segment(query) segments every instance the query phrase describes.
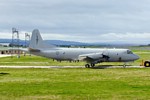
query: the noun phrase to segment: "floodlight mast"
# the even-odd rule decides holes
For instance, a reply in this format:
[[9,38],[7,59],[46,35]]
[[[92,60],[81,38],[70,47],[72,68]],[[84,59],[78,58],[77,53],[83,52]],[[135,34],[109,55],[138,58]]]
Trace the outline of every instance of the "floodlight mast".
[[30,45],[26,42],[29,41],[30,43],[30,35],[27,33],[25,33],[25,47],[28,47]]
[[18,48],[16,53],[18,53],[18,56],[16,57],[20,58],[19,44],[20,43],[19,38],[19,32],[16,28],[12,28],[12,46],[11,44],[12,48],[11,57],[13,57],[13,54],[16,52],[13,50],[15,46],[16,47]]
[[[29,47],[30,41],[30,35],[27,33],[25,33],[25,48]],[[30,50],[29,52],[30,56],[31,56]],[[25,53],[24,56],[26,55]],[[28,43],[27,44],[27,42],[28,42]]]

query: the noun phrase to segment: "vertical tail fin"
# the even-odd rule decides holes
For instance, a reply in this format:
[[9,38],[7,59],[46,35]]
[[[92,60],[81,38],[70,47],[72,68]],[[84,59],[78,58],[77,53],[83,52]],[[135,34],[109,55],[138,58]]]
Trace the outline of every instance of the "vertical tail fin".
[[50,45],[45,43],[42,38],[38,29],[34,29],[32,32],[32,34],[29,46],[30,49],[37,50],[49,48],[52,48],[56,46]]

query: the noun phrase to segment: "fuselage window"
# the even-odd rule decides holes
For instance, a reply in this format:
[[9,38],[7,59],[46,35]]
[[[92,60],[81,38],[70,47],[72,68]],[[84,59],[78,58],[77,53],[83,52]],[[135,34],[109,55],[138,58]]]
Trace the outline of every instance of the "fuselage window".
[[133,52],[129,50],[127,50],[127,54],[133,54]]

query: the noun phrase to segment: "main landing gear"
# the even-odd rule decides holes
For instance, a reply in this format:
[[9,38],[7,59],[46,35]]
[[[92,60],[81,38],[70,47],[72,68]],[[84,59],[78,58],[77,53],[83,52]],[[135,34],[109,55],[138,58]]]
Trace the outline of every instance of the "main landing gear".
[[88,68],[93,67],[91,68],[95,67],[95,64],[93,63],[89,64],[86,64],[85,67]]
[[126,68],[127,64],[126,61],[123,66],[123,68]]

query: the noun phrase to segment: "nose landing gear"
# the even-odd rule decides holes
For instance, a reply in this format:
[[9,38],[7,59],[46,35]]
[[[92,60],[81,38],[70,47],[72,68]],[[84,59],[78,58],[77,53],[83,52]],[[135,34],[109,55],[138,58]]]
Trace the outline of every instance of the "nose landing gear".
[[90,68],[90,64],[86,64],[85,66],[86,68]]

